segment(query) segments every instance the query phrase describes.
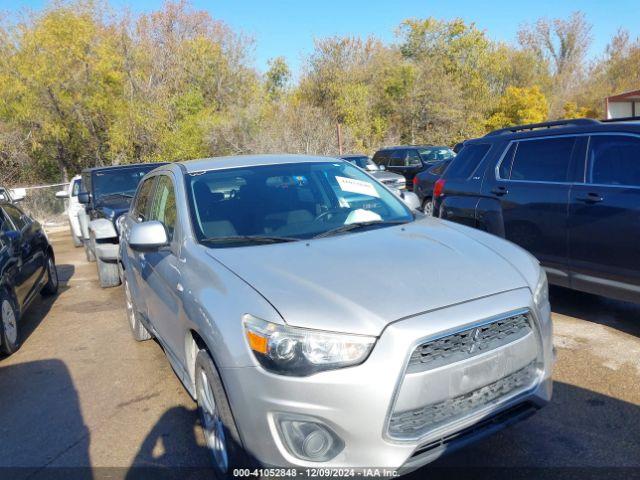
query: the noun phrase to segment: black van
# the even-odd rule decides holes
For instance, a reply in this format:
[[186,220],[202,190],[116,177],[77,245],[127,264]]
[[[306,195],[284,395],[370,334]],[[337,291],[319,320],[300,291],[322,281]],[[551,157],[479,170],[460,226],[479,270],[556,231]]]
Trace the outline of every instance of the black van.
[[507,238],[535,255],[546,269],[550,283],[624,300],[640,302],[640,118],[621,121],[602,121],[583,119],[549,122],[503,129],[492,132],[481,138],[468,141],[435,186],[434,215],[480,229]]
[[381,166],[390,171],[404,176],[406,180],[406,188],[411,190],[413,186],[413,180],[416,174],[422,172],[438,163],[452,158],[456,155],[449,147],[443,146],[394,146],[384,148],[376,152],[372,159],[378,166]]

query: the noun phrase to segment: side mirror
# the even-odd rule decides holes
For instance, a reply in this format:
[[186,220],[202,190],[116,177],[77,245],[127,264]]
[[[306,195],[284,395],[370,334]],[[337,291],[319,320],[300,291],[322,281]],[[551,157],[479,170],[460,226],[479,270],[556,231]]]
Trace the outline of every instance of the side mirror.
[[168,245],[168,238],[166,230],[163,224],[158,221],[148,221],[146,222],[138,223],[133,226],[130,232],[128,244],[133,250],[140,251],[151,251],[156,250],[164,246]]
[[55,196],[58,198],[63,199],[68,198],[68,192],[64,190],[63,190],[56,192]]
[[403,201],[410,209],[415,210],[419,210],[421,206],[420,199],[416,194],[412,192],[405,191],[401,193],[401,197]]
[[91,196],[90,193],[86,192],[80,192],[78,195],[78,202],[85,205],[90,203]]
[[381,164],[379,166],[378,164],[378,169],[382,171],[385,171],[386,169],[385,165]]
[[17,189],[12,189],[10,193],[12,199],[14,203],[19,202],[25,199],[26,195],[26,189],[22,188],[15,188]]

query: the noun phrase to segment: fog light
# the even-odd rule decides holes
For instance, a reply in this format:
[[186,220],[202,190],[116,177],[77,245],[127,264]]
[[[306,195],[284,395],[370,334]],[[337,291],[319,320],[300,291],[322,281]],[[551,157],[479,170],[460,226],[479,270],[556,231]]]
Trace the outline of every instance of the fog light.
[[314,420],[302,418],[285,416],[281,416],[278,420],[281,433],[285,444],[290,453],[301,459],[317,462],[322,462],[327,461],[333,458],[343,449],[344,445],[342,441],[329,427]]

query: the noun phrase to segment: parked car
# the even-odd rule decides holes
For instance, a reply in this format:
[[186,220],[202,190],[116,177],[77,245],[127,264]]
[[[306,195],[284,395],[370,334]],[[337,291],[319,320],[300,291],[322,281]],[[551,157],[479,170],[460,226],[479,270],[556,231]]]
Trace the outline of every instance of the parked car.
[[66,210],[72,239],[75,246],[79,247],[83,246],[82,237],[79,220],[78,213],[85,208],[78,200],[78,195],[82,190],[81,176],[79,175],[73,177],[67,188],[56,193],[56,197],[67,200]]
[[26,191],[24,188],[10,189],[0,186],[0,202],[6,202],[15,204],[23,200],[26,196]]
[[367,155],[358,154],[341,155],[339,158],[350,162],[366,171],[382,183],[391,188],[398,190],[402,190],[406,188],[406,181],[404,176],[392,172],[386,171],[384,166],[380,166],[373,162]]
[[396,146],[384,148],[376,152],[373,157],[373,162],[387,170],[404,176],[406,180],[406,185],[408,189],[412,190],[414,176],[442,161],[453,158],[455,154],[451,149],[445,146]]
[[205,437],[218,473],[230,475],[238,466],[257,465],[312,467],[382,467],[412,469],[528,415],[550,401],[553,357],[546,277],[535,259],[522,249],[493,235],[412,212],[400,199],[356,166],[318,156],[248,156],[198,160],[166,165],[147,175],[139,187],[130,212],[123,217],[121,251],[127,317],[135,340],[157,339],[189,393],[197,400]]
[[421,172],[416,175],[413,180],[413,191],[419,198],[422,210],[426,215],[431,216],[433,215],[433,192],[436,182],[440,179],[453,157],[441,161]]
[[119,235],[116,222],[121,214],[127,212],[138,185],[143,176],[164,163],[147,163],[91,168],[83,170],[81,177],[81,184],[84,190],[78,194],[78,202],[85,206],[78,212],[78,218],[87,260],[96,262],[99,281],[103,288],[120,285],[118,258]]
[[14,353],[20,346],[20,320],[27,309],[40,292],[45,295],[54,295],[58,289],[58,279],[53,248],[40,224],[28,216],[16,206],[8,202],[0,201],[0,353],[7,355]]
[[604,122],[588,119],[578,119],[509,128],[490,133],[484,137],[466,142],[464,147],[448,168],[436,189],[439,193],[434,209],[440,217],[487,231],[512,241],[535,255],[545,268],[551,283],[587,292],[635,302],[640,298],[640,250],[638,246],[640,235],[640,121],[622,122]]

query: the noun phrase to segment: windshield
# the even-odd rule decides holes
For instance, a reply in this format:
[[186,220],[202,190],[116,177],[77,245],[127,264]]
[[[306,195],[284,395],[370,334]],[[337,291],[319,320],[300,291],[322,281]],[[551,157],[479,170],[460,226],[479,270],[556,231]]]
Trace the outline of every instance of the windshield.
[[367,156],[361,156],[357,157],[347,157],[343,159],[363,169],[371,171],[376,171],[380,168]]
[[359,169],[346,162],[317,162],[273,165],[211,171],[188,175],[186,180],[192,219],[197,236],[201,242],[219,246],[224,245],[224,239],[237,246],[239,237],[242,241],[265,240],[257,237],[268,237],[273,240],[291,240],[312,238],[344,226],[357,224],[367,228],[379,228],[385,224],[413,221],[413,215],[402,201]]
[[443,160],[447,160],[455,157],[455,152],[447,147],[428,147],[426,148],[422,148],[418,150],[421,157],[427,163],[436,163]]
[[139,182],[145,174],[158,167],[158,164],[151,164],[147,166],[131,167],[95,172],[93,179],[93,193],[96,203],[103,202],[107,197],[132,198],[136,191]]

